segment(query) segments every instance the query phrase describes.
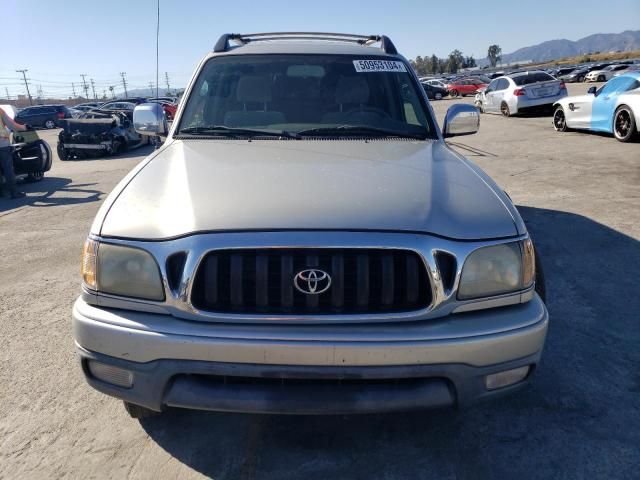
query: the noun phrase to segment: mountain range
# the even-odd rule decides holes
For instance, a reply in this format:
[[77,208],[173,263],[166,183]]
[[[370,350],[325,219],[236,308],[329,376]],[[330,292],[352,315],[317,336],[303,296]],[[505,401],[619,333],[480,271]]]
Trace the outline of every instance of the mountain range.
[[[533,46],[521,48],[511,53],[502,55],[502,63],[513,63],[531,61],[535,63],[596,52],[627,51],[640,49],[640,30],[633,31],[629,30],[623,32],[606,34],[602,33],[590,35],[575,41],[565,39],[549,40]],[[489,64],[488,57],[478,61],[478,65],[483,66]]]

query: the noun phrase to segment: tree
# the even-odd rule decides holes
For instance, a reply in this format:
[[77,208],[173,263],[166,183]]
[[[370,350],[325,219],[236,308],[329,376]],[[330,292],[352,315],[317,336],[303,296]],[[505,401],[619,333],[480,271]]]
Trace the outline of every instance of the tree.
[[430,72],[434,74],[438,74],[439,65],[439,61],[438,57],[434,54],[432,54],[430,61]]
[[495,44],[489,46],[487,55],[491,64],[492,67],[495,67],[500,60],[501,60],[501,56],[502,50],[500,46]]
[[464,58],[461,51],[456,49],[450,53],[448,57],[447,63],[447,67],[448,71],[452,73],[456,73],[460,67],[461,69],[464,62]]
[[464,60],[463,64],[463,68],[469,68],[476,67],[477,65],[475,60],[473,56],[467,56]]

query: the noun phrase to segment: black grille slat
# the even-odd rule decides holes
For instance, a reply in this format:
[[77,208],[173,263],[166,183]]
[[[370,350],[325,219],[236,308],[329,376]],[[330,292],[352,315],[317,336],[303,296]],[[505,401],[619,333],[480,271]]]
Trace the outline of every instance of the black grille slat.
[[359,307],[366,307],[369,303],[370,290],[369,261],[369,255],[358,254],[356,258],[357,265],[356,270],[357,282],[356,286],[357,290],[356,298],[356,302]]
[[331,291],[331,307],[337,310],[341,309],[344,305],[344,255],[340,253],[332,254],[331,267],[332,280]]
[[281,292],[280,296],[281,300],[281,306],[286,309],[293,307],[293,299],[294,287],[292,279],[294,274],[293,271],[293,256],[291,255],[285,254],[280,257],[281,261],[281,265],[280,288]]
[[205,298],[208,304],[214,305],[218,303],[218,258],[212,255],[205,263],[205,280],[207,287],[205,290]]
[[[225,313],[318,315],[391,313],[413,311],[426,308],[431,304],[431,288],[427,271],[423,261],[417,253],[407,250],[338,248],[312,249],[251,249],[217,250],[209,252],[195,275],[191,295],[193,306],[200,310]],[[294,278],[299,272],[315,268],[331,276],[331,284],[325,292],[311,295],[294,287]],[[323,291],[327,284],[318,282],[318,290]],[[298,283],[304,291],[306,283],[302,281]]]
[[243,256],[239,254],[232,254],[230,260],[230,302],[232,307],[238,308],[242,306],[243,300]]
[[268,289],[268,258],[265,254],[256,256],[256,286],[255,290],[256,298],[256,306],[259,308],[267,307],[269,302]]
[[411,304],[415,303],[418,297],[418,277],[419,273],[417,260],[415,257],[411,257],[407,256],[405,261],[406,263],[406,299],[407,303]]
[[389,254],[384,254],[381,260],[381,277],[382,284],[381,301],[384,306],[388,306],[392,305],[394,298],[395,273],[393,256]]

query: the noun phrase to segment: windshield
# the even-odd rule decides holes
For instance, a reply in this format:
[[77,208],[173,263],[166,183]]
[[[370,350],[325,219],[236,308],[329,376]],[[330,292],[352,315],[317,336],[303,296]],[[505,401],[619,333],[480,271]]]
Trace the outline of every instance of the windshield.
[[210,59],[203,68],[189,96],[178,130],[178,134],[206,134],[227,135],[239,131],[260,130],[261,134],[280,132],[291,134],[330,134],[334,136],[375,135],[378,128],[380,134],[406,136],[417,138],[437,138],[432,117],[406,64],[392,57],[367,58],[344,55],[230,55]]
[[525,74],[512,77],[512,79],[517,86],[522,86],[540,82],[544,82],[548,81],[555,80],[553,77],[546,73],[542,72],[532,72]]

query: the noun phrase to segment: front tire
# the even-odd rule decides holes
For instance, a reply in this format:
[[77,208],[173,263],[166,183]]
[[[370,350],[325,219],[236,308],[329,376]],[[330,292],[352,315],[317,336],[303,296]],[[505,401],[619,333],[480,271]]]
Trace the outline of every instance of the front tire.
[[42,171],[38,171],[36,172],[32,172],[27,175],[26,180],[27,182],[31,183],[35,183],[41,181],[44,177],[44,172]]
[[56,127],[55,123],[53,120],[49,119],[50,120],[46,120],[44,126],[48,129],[52,129]]
[[485,113],[484,108],[483,110],[482,102],[480,101],[476,101],[475,104],[476,108],[478,109],[480,113]]
[[506,102],[502,102],[501,105],[500,109],[503,116],[506,117],[510,117],[511,115],[511,113],[508,105]]
[[442,94],[438,92],[437,94],[436,92],[434,96],[435,100],[441,100],[442,98]]
[[454,89],[455,90],[451,90],[449,93],[452,98],[457,98],[459,94],[459,92],[458,91]]
[[147,418],[159,415],[160,413],[142,406],[134,404],[129,402],[123,401],[125,409],[130,416],[135,419],[140,419]]
[[58,142],[57,148],[57,152],[58,156],[61,161],[65,161],[69,159],[69,155],[68,151],[64,148],[63,144],[59,143]]
[[558,106],[554,112],[553,121],[553,125],[555,130],[559,132],[564,132],[568,131],[566,123],[566,118],[565,113],[562,106]]
[[626,105],[622,105],[615,111],[613,122],[613,132],[616,139],[621,142],[630,142],[636,132],[636,125],[634,115],[630,108]]

